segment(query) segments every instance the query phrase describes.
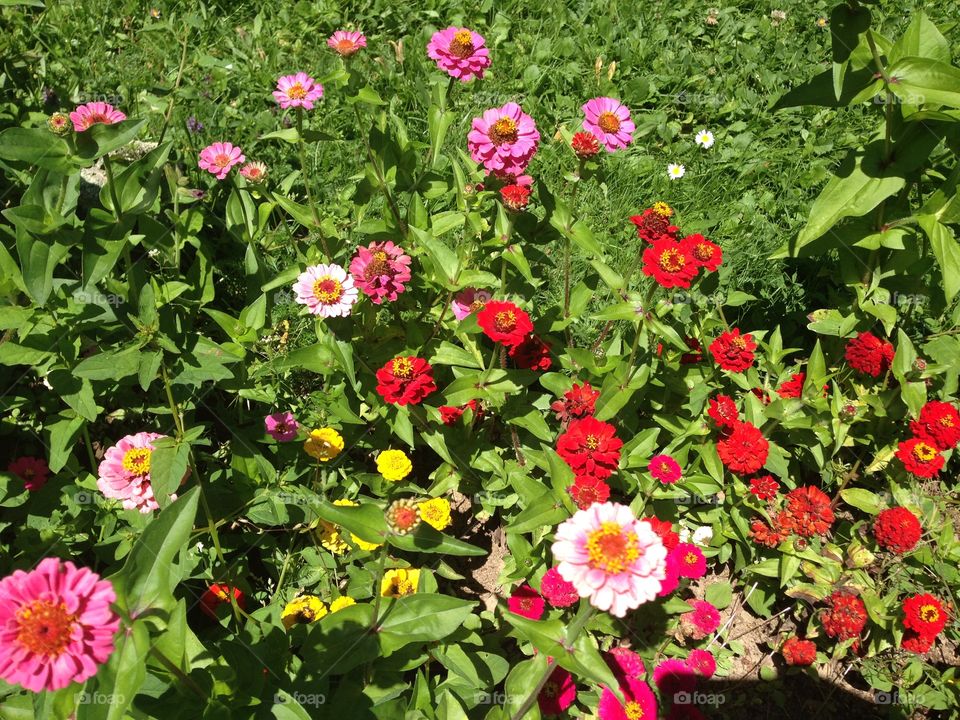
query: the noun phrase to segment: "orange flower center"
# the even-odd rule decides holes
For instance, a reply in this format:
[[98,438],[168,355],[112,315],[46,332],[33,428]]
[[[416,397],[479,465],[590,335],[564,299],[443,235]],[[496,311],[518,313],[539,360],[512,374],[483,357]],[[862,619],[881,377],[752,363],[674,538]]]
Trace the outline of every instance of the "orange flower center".
[[684,562],[689,565],[692,565],[696,563],[698,559],[697,555],[689,551],[684,558]]
[[660,474],[668,474],[672,472],[672,468],[666,461],[662,461],[660,465]]
[[934,605],[929,604],[921,606],[919,613],[920,618],[925,622],[932,623],[940,619],[940,612]]
[[464,29],[457,32],[450,44],[448,52],[456,57],[462,59],[470,56],[474,51],[474,47],[472,37],[472,33],[468,30]]
[[151,465],[151,450],[147,448],[134,448],[127,451],[123,457],[122,464],[125,470],[134,475],[144,475],[149,473]]
[[411,528],[417,522],[418,516],[416,510],[406,507],[402,507],[397,509],[394,515],[394,523],[398,528],[403,530]]
[[600,443],[599,439],[596,435],[590,434],[585,437],[584,444],[588,449],[595,450],[598,448]]
[[390,274],[390,268],[387,253],[383,251],[378,251],[373,253],[373,257],[371,261],[368,265],[365,271],[364,276],[366,280],[381,276]]
[[672,216],[673,212],[672,208],[664,202],[659,201],[653,204],[652,209],[655,213],[663,217],[668,218]]
[[622,526],[614,522],[604,522],[600,528],[591,532],[588,537],[587,544],[587,551],[591,567],[610,574],[616,574],[621,572],[631,563],[640,557],[641,552],[636,534],[632,531],[625,531]]
[[697,260],[704,261],[710,260],[714,254],[712,247],[704,243],[698,243],[694,248],[693,253]]
[[953,420],[950,416],[944,416],[939,419],[939,424],[944,427],[954,427],[955,424]]
[[413,374],[413,362],[408,358],[398,358],[392,361],[392,371],[394,376],[405,379],[410,378]]
[[684,268],[686,263],[683,254],[679,251],[675,249],[669,249],[662,253],[659,259],[659,265],[661,269],[667,272],[679,272]]
[[618,116],[612,112],[608,111],[602,113],[598,116],[597,123],[604,132],[612,134],[618,132],[621,126],[621,122]]
[[351,54],[359,49],[357,45],[350,39],[344,38],[337,41],[335,47],[335,51],[343,55],[347,55]]
[[470,312],[477,312],[482,309],[486,304],[483,300],[477,299],[470,304]]
[[213,160],[213,164],[217,167],[221,168],[230,167],[231,159],[229,155],[225,153],[220,153],[215,156]]
[[628,720],[641,720],[644,716],[644,712],[640,704],[634,701],[629,701],[623,709]]
[[515,121],[509,117],[502,117],[490,126],[488,134],[490,139],[493,144],[498,146],[503,144],[516,142],[518,138],[518,127]]
[[330,276],[323,276],[314,283],[313,290],[315,296],[322,304],[332,304],[338,302],[343,295],[343,288],[341,282]]
[[744,338],[738,336],[730,340],[730,344],[734,347],[739,350],[744,350],[746,347],[746,342]]
[[509,310],[496,313],[494,320],[494,326],[497,331],[506,333],[514,330],[517,324],[516,320],[516,316],[514,312]]
[[37,600],[19,610],[16,616],[18,627],[17,641],[31,652],[51,658],[59,656],[69,643],[77,618],[68,612],[63,602],[55,604],[45,600]]
[[914,446],[913,453],[918,460],[925,463],[933,460],[937,456],[938,452],[935,448],[928,444],[923,442],[919,442]]
[[305,99],[307,95],[307,91],[300,82],[295,82],[287,91],[287,95],[290,99],[299,100]]

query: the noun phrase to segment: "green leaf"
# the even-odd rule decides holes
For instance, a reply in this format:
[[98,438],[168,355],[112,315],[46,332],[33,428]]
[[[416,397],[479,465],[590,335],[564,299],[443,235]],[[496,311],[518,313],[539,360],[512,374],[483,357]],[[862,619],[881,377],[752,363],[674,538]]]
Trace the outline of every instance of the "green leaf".
[[482,556],[487,555],[488,551],[442,533],[422,521],[413,533],[406,535],[388,535],[387,539],[390,544],[403,550],[445,554],[460,556]]
[[377,633],[384,656],[388,656],[397,650],[413,642],[433,642],[441,640],[460,628],[467,617],[471,614],[476,603],[444,595],[425,593],[418,593],[405,597],[396,599],[390,603],[378,628]]
[[84,160],[86,165],[92,164],[94,160],[126,144],[135,138],[146,124],[148,119],[130,119],[111,125],[100,123],[95,124],[85,131],[76,134],[77,155]]
[[146,658],[150,651],[151,645],[149,633],[144,621],[135,621],[129,631],[122,630],[116,635],[115,648],[107,663],[97,674],[95,683],[88,692],[98,699],[103,698],[102,702],[82,702],[78,707],[77,720],[122,720],[128,717],[127,712],[146,679]]
[[525,533],[542,527],[551,527],[568,518],[569,514],[565,507],[556,497],[553,491],[547,491],[535,500],[516,516],[506,528],[506,533]]
[[715,582],[708,585],[705,592],[705,600],[709,602],[721,610],[729,606],[732,600],[732,588],[729,582]]
[[312,667],[321,668],[333,675],[343,675],[357,667],[378,657],[380,653],[377,640],[369,630],[374,620],[372,606],[367,604],[356,604],[325,617],[319,622],[312,623],[309,627],[307,641],[301,647],[304,659]]
[[949,64],[951,60],[950,46],[948,42],[923,11],[918,9],[914,11],[913,18],[902,36],[894,45],[888,55],[889,62],[894,63],[904,57],[922,57]]
[[935,215],[922,215],[917,218],[919,224],[929,239],[933,253],[940,267],[942,279],[942,287],[948,303],[960,292],[960,245],[955,238],[951,229],[938,221]]
[[141,353],[138,348],[130,348],[120,351],[108,350],[92,356],[83,360],[73,368],[72,372],[76,376],[90,380],[106,380],[123,378],[136,374],[140,365]]
[[317,515],[322,519],[344,528],[367,542],[383,544],[388,534],[388,529],[382,509],[372,504],[362,504],[358,506],[339,506],[323,502],[315,506]]
[[26,163],[63,173],[71,173],[77,169],[70,159],[70,150],[64,140],[45,129],[34,129],[18,127],[11,127],[0,133],[0,159]]
[[[505,712],[503,717],[508,720],[517,713],[532,690],[547,671],[548,665],[547,655],[541,653],[528,660],[525,660],[516,665],[506,679],[505,688],[506,700],[502,708]],[[524,716],[523,720],[539,720],[540,716],[538,704],[534,703],[529,713]]]
[[156,499],[161,508],[167,507],[170,503],[170,497],[180,486],[184,479],[189,465],[190,445],[185,442],[176,443],[172,438],[162,438],[154,442],[155,449],[150,457],[150,474],[151,484]]
[[903,57],[888,68],[887,73],[892,80],[888,87],[898,97],[906,103],[919,105],[930,103],[960,108],[960,69],[941,61],[920,57]]
[[876,494],[865,489],[859,488],[846,488],[840,492],[841,499],[847,504],[875,516],[885,508],[885,502]]

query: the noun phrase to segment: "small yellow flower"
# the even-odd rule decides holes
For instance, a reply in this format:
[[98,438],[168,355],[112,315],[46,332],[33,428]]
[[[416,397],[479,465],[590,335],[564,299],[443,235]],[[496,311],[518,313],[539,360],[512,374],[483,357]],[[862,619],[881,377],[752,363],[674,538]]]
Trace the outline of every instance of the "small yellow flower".
[[[351,533],[351,541],[360,549],[369,552],[378,548],[382,545],[380,544],[368,542]],[[333,505],[340,506],[356,507],[360,504],[348,499],[342,499],[334,501]]]
[[304,595],[296,598],[287,604],[282,612],[281,618],[285,628],[289,630],[294,625],[300,623],[310,623],[320,619],[329,613],[327,608],[319,598],[313,595]]
[[438,497],[419,503],[420,515],[422,520],[437,530],[442,531],[451,524],[451,507],[449,501],[442,497]]
[[381,596],[388,597],[398,598],[414,594],[416,593],[420,574],[420,569],[394,569],[386,571],[381,583]]
[[345,608],[356,604],[356,601],[352,598],[348,596],[341,596],[330,603],[329,610],[331,614],[339,611]]
[[321,462],[326,462],[338,456],[344,448],[344,441],[341,435],[333,428],[328,427],[312,430],[304,445],[304,450],[312,457]]
[[316,531],[320,544],[331,553],[335,555],[341,555],[345,553],[349,550],[349,546],[340,534],[340,528],[333,523],[324,520],[320,520]]
[[377,458],[377,469],[386,480],[393,482],[397,482],[405,478],[412,470],[412,463],[406,454],[401,450],[396,450],[390,449],[381,452]]

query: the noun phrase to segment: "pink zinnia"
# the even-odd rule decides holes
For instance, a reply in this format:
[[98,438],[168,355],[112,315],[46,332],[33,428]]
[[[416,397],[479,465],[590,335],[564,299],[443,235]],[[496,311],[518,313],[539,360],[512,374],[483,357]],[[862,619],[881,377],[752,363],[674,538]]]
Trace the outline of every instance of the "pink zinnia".
[[278,79],[277,88],[272,94],[282,109],[299,108],[310,110],[314,108],[314,102],[323,96],[323,87],[303,71],[292,75],[283,76]]
[[716,670],[716,660],[713,654],[706,650],[696,649],[691,651],[686,660],[687,666],[693,670],[698,675],[708,679],[713,676]]
[[296,295],[295,302],[306,305],[311,313],[325,318],[341,316],[345,317],[351,314],[352,306],[358,299],[359,291],[355,286],[353,278],[340,266],[335,264],[322,264],[308,267],[298,278],[293,288]]
[[244,164],[239,171],[241,175],[250,182],[261,183],[265,180],[268,174],[268,168],[266,164],[259,161],[254,161]]
[[508,607],[511,612],[533,620],[538,620],[542,617],[545,606],[544,599],[528,584],[523,584],[514,590],[508,600]]
[[30,691],[58,690],[93,676],[114,650],[113,638],[120,625],[120,619],[110,607],[117,598],[111,583],[89,570],[55,558],[46,558],[31,572],[17,570],[0,581],[0,676],[8,683],[20,685]]
[[672,484],[681,479],[682,473],[681,467],[674,458],[669,455],[661,454],[653,457],[650,462],[649,467],[650,472],[653,478],[665,484]]
[[520,106],[512,101],[499,108],[492,108],[485,111],[481,117],[472,119],[472,129],[468,135],[468,148],[473,160],[482,164],[490,172],[500,172],[521,175],[537,150],[540,137],[532,118],[523,112]]
[[655,720],[657,716],[657,703],[654,693],[645,682],[638,680],[628,680],[620,686],[626,704],[621,704],[614,693],[608,688],[604,686],[599,700],[597,713],[600,720]]
[[632,133],[637,129],[631,119],[629,109],[618,100],[606,97],[593,98],[582,106],[585,117],[583,128],[597,137],[609,152],[624,148],[632,141]]
[[49,477],[50,471],[46,460],[38,458],[25,456],[16,459],[9,464],[7,471],[19,477],[24,483],[25,489],[32,492],[41,489],[46,483]]
[[680,563],[676,554],[672,550],[668,552],[665,565],[666,576],[662,583],[660,592],[658,594],[659,597],[664,597],[672,592],[679,586],[680,574]]
[[646,520],[637,520],[629,507],[614,503],[595,503],[585,510],[580,510],[558,527],[552,549],[559,574],[574,585],[581,597],[589,597],[591,604],[618,617],[623,617],[627,611],[656,598],[665,575],[666,550],[660,538]]
[[480,310],[492,298],[492,294],[485,290],[480,290],[470,287],[460,290],[454,298],[451,304],[451,308],[456,319],[461,321],[471,314]]
[[411,257],[405,254],[403,249],[390,241],[374,242],[366,247],[359,247],[356,255],[351,262],[349,268],[357,288],[370,298],[373,303],[379,305],[385,300],[392,302],[406,289],[404,283],[411,279],[410,265],[412,261]]
[[264,418],[266,432],[277,441],[284,442],[292,440],[297,437],[299,429],[299,425],[291,411],[270,414]]
[[452,26],[433,34],[427,48],[428,56],[436,61],[438,68],[446,72],[451,76],[466,82],[474,77],[482,78],[485,70],[491,65],[489,51],[485,46],[485,38],[469,29]]
[[556,667],[538,695],[538,703],[541,713],[548,716],[561,714],[572,705],[576,698],[576,686],[572,676],[569,672],[561,667]]
[[706,561],[704,555],[696,545],[688,543],[680,543],[674,549],[669,552],[676,557],[678,564],[678,570],[681,577],[696,579],[702,577],[706,574]]
[[123,438],[106,451],[103,461],[99,464],[97,486],[106,498],[121,500],[124,509],[136,509],[145,514],[159,509],[151,484],[151,459],[154,448],[153,441],[166,436],[149,432],[140,432]]
[[232,167],[246,160],[240,147],[235,146],[228,142],[216,142],[203,149],[200,154],[198,164],[200,168],[208,171],[219,180],[224,179]]
[[366,47],[366,39],[362,32],[338,30],[327,41],[328,46],[341,56],[348,57],[358,52],[361,48]]
[[579,599],[579,595],[573,584],[568,582],[562,578],[556,568],[550,568],[542,578],[541,583],[540,592],[549,604],[553,607],[567,607],[576,603]]
[[612,648],[603,658],[620,684],[625,684],[630,680],[638,679],[644,675],[646,671],[643,661],[638,654],[626,647],[619,646]]
[[654,681],[662,695],[671,697],[678,692],[692,692],[697,686],[697,676],[685,661],[677,659],[668,659],[663,661],[655,668],[653,673]]
[[126,115],[109,104],[102,102],[91,102],[77,107],[69,116],[76,132],[82,132],[97,124],[111,125],[126,120]]
[[680,622],[681,628],[685,636],[698,640],[702,639],[716,631],[720,623],[720,615],[718,610],[709,602],[691,599],[685,601],[692,607],[691,611],[681,615]]

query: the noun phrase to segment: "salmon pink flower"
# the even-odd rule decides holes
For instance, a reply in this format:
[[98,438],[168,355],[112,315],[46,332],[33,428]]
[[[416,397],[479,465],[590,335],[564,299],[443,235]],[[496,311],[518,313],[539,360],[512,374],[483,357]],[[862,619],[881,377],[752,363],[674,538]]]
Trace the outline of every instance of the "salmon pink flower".
[[466,82],[475,77],[482,79],[485,71],[492,64],[484,37],[475,32],[465,28],[458,28],[452,26],[433,34],[427,48],[428,56],[436,62],[439,69],[445,71],[452,77]]
[[636,519],[629,507],[613,503],[598,503],[585,510],[580,510],[558,527],[552,549],[559,574],[574,585],[581,597],[588,597],[591,605],[622,618],[628,611],[656,598],[665,575],[666,548],[648,522]]
[[201,169],[206,170],[212,174],[219,180],[224,179],[232,167],[246,160],[240,147],[235,146],[228,142],[217,142],[208,146],[201,151],[198,164]]
[[239,171],[240,175],[250,182],[259,183],[263,183],[266,179],[268,175],[268,168],[265,163],[258,161],[254,161],[244,164]]
[[535,590],[530,585],[525,583],[514,590],[508,600],[508,607],[511,612],[533,620],[538,620],[542,617],[545,607],[545,603],[543,597]]
[[265,428],[267,433],[276,440],[280,442],[286,442],[296,438],[299,431],[299,425],[291,411],[270,414],[264,418]]
[[451,303],[451,308],[456,319],[461,321],[473,313],[481,310],[484,306],[492,297],[491,293],[485,290],[479,290],[475,288],[469,287],[458,292]]
[[334,264],[322,264],[308,267],[298,278],[293,287],[296,302],[307,306],[310,313],[324,318],[341,316],[345,317],[351,314],[353,304],[357,301],[359,294],[353,279],[341,266]]
[[111,105],[103,102],[91,102],[77,107],[69,116],[76,132],[82,132],[97,124],[112,125],[126,120],[126,115]]
[[391,241],[373,242],[367,247],[359,247],[349,267],[356,286],[376,304],[382,304],[384,300],[392,302],[406,289],[404,284],[411,279],[410,265],[412,261],[411,257],[405,254],[403,249]]
[[278,79],[277,88],[272,94],[282,109],[299,108],[310,110],[314,108],[314,102],[323,96],[323,87],[303,71],[292,75],[283,76]]
[[159,509],[151,484],[151,459],[154,448],[153,441],[166,436],[149,432],[141,432],[123,437],[114,447],[108,448],[98,470],[97,486],[106,498],[121,500],[124,509],[136,509],[145,514]]
[[327,43],[330,48],[343,57],[349,57],[356,53],[367,45],[366,39],[362,32],[338,30],[328,39]]
[[538,149],[540,135],[532,118],[524,112],[517,103],[509,102],[501,107],[486,110],[481,117],[472,119],[472,129],[468,135],[468,148],[474,161],[480,163],[491,173],[500,172],[521,175]]
[[112,584],[90,570],[56,558],[45,558],[32,571],[17,570],[0,581],[0,678],[34,692],[59,690],[75,682],[80,683],[93,676],[114,651],[114,636],[120,625],[120,619],[110,606],[117,599]]
[[24,456],[12,461],[8,466],[7,471],[19,477],[24,483],[24,488],[28,491],[32,492],[41,489],[46,483],[50,474],[49,467],[45,459]]
[[631,118],[629,109],[618,100],[606,97],[598,97],[590,100],[581,107],[585,117],[583,124],[583,128],[594,135],[606,148],[609,153],[626,147],[633,139],[632,135],[636,128]]

